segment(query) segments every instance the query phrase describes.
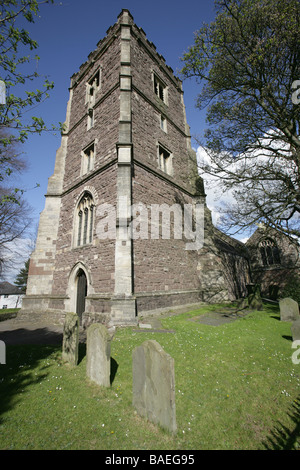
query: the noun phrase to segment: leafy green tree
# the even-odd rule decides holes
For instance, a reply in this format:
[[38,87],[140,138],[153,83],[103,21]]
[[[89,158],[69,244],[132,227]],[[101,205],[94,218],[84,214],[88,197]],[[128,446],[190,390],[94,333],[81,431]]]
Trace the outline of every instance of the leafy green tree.
[[[0,6],[0,89],[1,93],[0,114],[0,183],[7,175],[8,168],[4,169],[4,163],[7,163],[7,149],[17,141],[22,143],[27,139],[29,134],[35,133],[39,134],[47,128],[43,119],[33,115],[28,121],[23,114],[49,96],[49,92],[53,87],[53,83],[44,77],[41,89],[31,90],[29,85],[36,79],[41,78],[37,72],[35,67],[29,72],[31,59],[38,61],[39,57],[30,55],[38,46],[37,42],[30,37],[28,31],[18,26],[19,21],[33,23],[41,5],[47,3],[53,3],[53,0],[2,0]],[[31,53],[25,55],[26,50]],[[10,171],[14,170],[12,165]]]
[[235,199],[232,205],[223,208],[224,214],[223,227],[232,233],[262,223],[290,235],[300,236],[300,142],[299,133],[300,109],[300,0],[216,0],[216,18],[209,24],[205,24],[195,34],[195,42],[183,56],[184,66],[181,72],[184,78],[194,77],[201,87],[196,104],[201,110],[207,108],[207,129],[199,142],[209,155],[209,164],[202,167],[202,171],[221,179],[223,191],[230,191]]
[[27,284],[28,274],[30,259],[28,259],[25,263],[23,268],[21,269],[19,273],[16,277],[15,285],[21,289],[24,293],[26,292],[26,288]]

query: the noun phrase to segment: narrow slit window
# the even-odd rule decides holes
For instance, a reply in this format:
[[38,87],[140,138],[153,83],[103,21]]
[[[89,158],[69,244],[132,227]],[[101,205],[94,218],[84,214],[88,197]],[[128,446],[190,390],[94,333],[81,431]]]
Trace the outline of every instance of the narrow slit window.
[[93,238],[93,223],[94,211],[94,207],[95,206],[91,205],[90,210],[90,215],[89,232],[89,243],[91,243]]
[[100,88],[100,71],[99,69],[93,77],[87,82],[86,89],[86,103],[90,106],[94,106],[96,98],[96,95]]
[[83,244],[85,245],[87,242],[87,233],[88,227],[89,211],[87,207],[84,210],[84,222],[83,239]]
[[160,125],[161,129],[165,132],[167,131],[166,126],[166,121],[165,117],[161,115],[160,118]]
[[94,98],[95,92],[93,87],[91,85],[89,88],[89,103],[92,104],[94,103]]
[[171,153],[164,148],[160,144],[158,148],[159,158],[159,166],[162,171],[170,175],[172,174],[172,164]]
[[93,108],[89,108],[88,113],[88,130],[92,128],[94,125],[94,110]]
[[78,215],[78,229],[77,242],[77,246],[79,246],[81,245],[81,241],[82,225],[82,210],[79,210]]
[[95,153],[94,144],[92,144],[86,149],[82,152],[82,157],[81,174],[84,175],[88,173],[94,169],[94,155]]

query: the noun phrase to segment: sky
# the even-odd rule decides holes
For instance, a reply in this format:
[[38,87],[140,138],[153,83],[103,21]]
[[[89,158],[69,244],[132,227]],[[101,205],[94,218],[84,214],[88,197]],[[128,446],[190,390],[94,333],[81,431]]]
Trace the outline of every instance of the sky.
[[[90,52],[96,49],[97,42],[106,36],[107,29],[116,22],[119,14],[123,8],[128,9],[133,17],[135,23],[145,31],[147,38],[155,44],[158,52],[164,56],[168,65],[172,67],[175,75],[179,75],[179,71],[183,64],[180,59],[194,41],[194,32],[201,27],[203,22],[211,22],[214,17],[214,0],[152,0],[146,2],[142,0],[113,0],[109,1],[93,0],[55,0],[55,5],[42,5],[37,19],[33,25],[24,21],[23,26],[37,42],[39,46],[35,52],[40,58],[36,71],[54,82],[54,88],[46,101],[34,109],[34,115],[42,117],[49,126],[65,121],[67,103],[69,96],[70,77],[77,72],[81,64],[85,62]],[[60,147],[61,137],[59,133],[48,132],[38,136],[30,136],[22,149],[29,167],[19,178],[17,185],[27,190],[24,196],[32,208],[32,219],[33,237],[35,237],[40,213],[44,209],[48,180],[54,170],[56,151]],[[191,135],[201,136],[205,127],[205,112],[200,112],[195,105],[199,86],[191,79],[183,81],[184,99],[188,123],[191,130]],[[24,244],[23,252],[19,259],[19,263],[23,262],[21,258],[27,259],[27,249]],[[196,150],[196,143],[192,138],[192,144]],[[32,241],[28,249],[32,249]]]

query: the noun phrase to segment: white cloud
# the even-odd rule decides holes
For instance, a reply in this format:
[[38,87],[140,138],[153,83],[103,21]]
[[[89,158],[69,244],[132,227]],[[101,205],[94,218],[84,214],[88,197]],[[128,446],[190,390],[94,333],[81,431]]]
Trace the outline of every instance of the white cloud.
[[203,147],[198,147],[196,151],[198,168],[199,173],[202,177],[204,181],[205,192],[207,196],[206,201],[208,207],[212,212],[212,219],[215,226],[217,226],[220,220],[220,212],[218,208],[221,205],[225,203],[233,203],[234,201],[233,195],[231,191],[224,192],[222,189],[222,183],[220,179],[206,172],[202,169],[206,166],[211,166],[211,162],[210,158],[208,154]]
[[[205,166],[211,167],[211,160],[208,154],[204,148],[199,146],[196,150],[198,169],[198,171],[204,181],[204,187],[206,195],[207,195],[206,200],[207,207],[211,210],[212,216],[212,221],[215,227],[218,227],[220,223],[221,217],[220,207],[236,203],[232,190],[224,189],[220,177],[216,177],[205,171]],[[249,238],[246,233],[240,233],[233,237],[245,243]]]

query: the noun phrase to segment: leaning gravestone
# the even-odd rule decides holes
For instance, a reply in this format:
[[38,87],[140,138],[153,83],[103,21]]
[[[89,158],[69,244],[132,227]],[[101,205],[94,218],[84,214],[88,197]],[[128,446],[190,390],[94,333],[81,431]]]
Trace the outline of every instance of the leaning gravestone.
[[87,330],[87,375],[90,379],[98,384],[98,385],[108,387],[110,386],[110,381],[111,359],[110,355],[111,347],[111,340],[112,338],[105,326],[101,324],[93,323]]
[[250,309],[254,310],[258,310],[258,311],[262,310],[263,306],[263,304],[260,291],[260,287],[258,284],[254,284],[256,285],[253,285],[251,290],[248,296],[248,305]]
[[175,398],[175,384],[174,359],[164,351],[160,345],[154,340],[147,340],[133,351],[133,405],[141,416],[145,417],[154,423],[160,425],[171,432],[175,432],[177,428],[176,421]]
[[65,318],[64,326],[63,331],[63,336],[62,357],[63,361],[75,366],[78,362],[79,335],[79,318],[77,314],[71,312],[67,312]]
[[293,322],[291,327],[292,337],[293,341],[298,340],[300,340],[300,317],[299,319]]
[[280,312],[280,319],[283,321],[295,321],[300,318],[299,317],[299,308],[298,303],[291,298],[285,298],[279,300]]

